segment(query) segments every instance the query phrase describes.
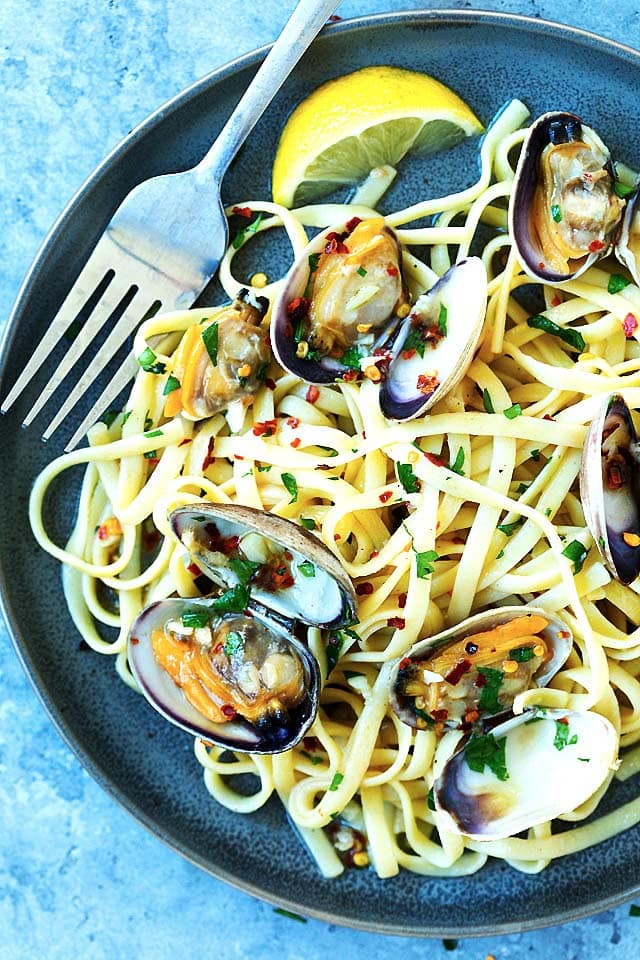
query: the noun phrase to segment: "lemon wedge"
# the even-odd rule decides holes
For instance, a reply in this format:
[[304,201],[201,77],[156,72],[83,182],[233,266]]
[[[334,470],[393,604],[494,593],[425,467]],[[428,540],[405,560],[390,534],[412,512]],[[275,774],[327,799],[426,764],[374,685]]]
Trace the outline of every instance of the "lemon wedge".
[[274,201],[288,207],[309,203],[345,184],[357,183],[377,167],[396,164],[411,150],[425,154],[448,148],[468,136],[481,133],[483,127],[468,105],[448,87],[428,75],[390,66],[370,66],[329,81],[318,88],[298,105],[286,123],[279,142],[272,171],[272,191]]

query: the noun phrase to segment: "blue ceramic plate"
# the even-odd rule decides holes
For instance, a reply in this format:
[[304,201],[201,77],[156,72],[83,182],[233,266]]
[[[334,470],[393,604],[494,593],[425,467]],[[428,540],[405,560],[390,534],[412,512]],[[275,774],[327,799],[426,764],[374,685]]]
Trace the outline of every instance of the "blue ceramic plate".
[[[63,447],[62,439],[42,446],[34,429],[23,431],[18,427],[30,403],[26,398],[0,421],[0,450],[12,469],[4,472],[0,522],[0,542],[11,545],[0,562],[5,614],[23,662],[58,730],[94,777],[144,825],[190,860],[221,879],[292,910],[342,924],[388,933],[456,937],[525,930],[580,917],[612,906],[639,893],[640,827],[582,853],[556,862],[538,876],[524,875],[499,862],[466,879],[443,880],[406,874],[380,882],[372,871],[349,871],[338,880],[324,881],[290,830],[277,801],[250,817],[234,816],[208,798],[189,736],[163,722],[143,701],[118,680],[111,661],[82,648],[63,603],[58,565],[35,546],[26,517],[27,490],[36,473]],[[269,169],[282,123],[295,104],[324,80],[372,63],[395,64],[435,75],[458,91],[485,122],[512,96],[526,100],[533,113],[562,108],[579,113],[600,131],[615,155],[639,166],[636,125],[640,54],[583,32],[531,19],[487,13],[433,12],[375,16],[334,26],[316,41],[253,133],[225,181],[226,201],[237,203],[269,195]],[[204,153],[264,56],[264,49],[236,61],[183,92],[134,131],[96,171],[64,213],[39,254],[22,291],[4,342],[0,393],[3,397],[57,308],[81,263],[124,195],[141,179],[193,165]],[[386,203],[390,209],[474,181],[476,144],[467,144],[446,158],[407,160]],[[55,489],[48,510],[54,532],[63,539],[79,487],[79,475]],[[285,246],[261,250],[261,267],[273,276],[284,264]],[[638,786],[631,781],[613,788],[603,807],[632,798]]]

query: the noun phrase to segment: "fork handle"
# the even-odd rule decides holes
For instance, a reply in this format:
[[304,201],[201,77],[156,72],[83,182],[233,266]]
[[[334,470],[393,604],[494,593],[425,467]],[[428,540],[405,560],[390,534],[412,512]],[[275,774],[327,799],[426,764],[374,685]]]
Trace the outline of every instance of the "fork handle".
[[220,182],[231,162],[264,111],[301,57],[341,0],[300,0],[296,8],[211,148],[196,167],[197,171]]

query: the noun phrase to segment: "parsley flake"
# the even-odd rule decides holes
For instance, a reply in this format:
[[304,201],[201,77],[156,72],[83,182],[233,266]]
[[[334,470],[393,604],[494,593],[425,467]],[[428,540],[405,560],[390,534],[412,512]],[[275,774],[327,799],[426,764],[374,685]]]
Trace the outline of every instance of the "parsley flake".
[[562,751],[567,745],[573,745],[578,742],[578,736],[575,734],[569,738],[569,724],[560,720],[554,721],[556,730],[553,743],[554,747],[559,751]]
[[341,773],[336,773],[333,777],[331,784],[329,788],[330,791],[336,791],[343,780],[345,776]]
[[453,472],[461,476],[465,476],[464,470],[462,468],[464,464],[465,460],[465,456],[464,451],[462,447],[460,447],[456,456],[454,463],[449,465],[449,469]]
[[146,372],[154,374],[161,374],[165,372],[167,366],[162,362],[158,361],[154,352],[148,347],[147,347],[137,359],[137,361],[141,368]]
[[579,573],[582,569],[586,558],[588,554],[588,550],[579,540],[573,540],[562,550],[562,555],[568,558],[574,564],[574,574]]
[[413,472],[412,465],[409,463],[398,463],[397,468],[398,478],[404,489],[408,493],[415,493],[420,491],[421,487],[420,481]]
[[313,563],[309,561],[305,561],[299,564],[297,568],[304,577],[311,578],[315,578],[315,567]]
[[527,324],[530,328],[539,329],[552,335],[557,337],[572,346],[581,353],[585,350],[585,342],[580,332],[570,327],[562,327],[552,321],[548,318],[541,315],[537,315],[527,319]]
[[509,777],[505,762],[506,738],[497,739],[490,733],[485,736],[472,736],[464,748],[465,759],[468,765],[473,771],[482,773],[486,765],[500,781],[506,781]]
[[213,366],[217,366],[218,352],[218,322],[216,321],[204,330],[202,332],[202,339],[210,359]]
[[291,496],[290,505],[296,502],[298,498],[298,488],[296,478],[291,474],[286,472],[281,474],[281,479],[286,489]]
[[186,611],[182,614],[181,619],[183,626],[187,627],[200,628],[206,626],[210,620],[210,613],[206,610],[192,610],[190,611]]
[[223,651],[228,657],[239,653],[242,649],[244,644],[244,640],[241,634],[235,631],[229,631],[226,637],[223,647]]
[[522,415],[522,411],[521,407],[519,403],[514,403],[512,406],[502,411],[505,417],[511,420],[516,418]]
[[485,388],[482,394],[483,400],[483,404],[486,412],[490,414],[494,414],[495,410],[494,406],[489,390]]
[[250,592],[247,586],[239,583],[238,585],[228,590],[219,597],[213,600],[211,604],[212,608],[217,612],[222,613],[230,612],[241,613],[245,610],[249,602],[250,596]]
[[479,700],[479,705],[480,709],[491,714],[495,714],[501,711],[503,707],[498,698],[498,692],[503,682],[504,676],[504,672],[488,667],[479,667],[477,672],[485,678],[486,683],[481,689],[481,694]]
[[165,386],[163,390],[163,396],[166,396],[178,389],[180,389],[181,385],[180,381],[176,377],[171,374],[168,378],[166,382]]
[[615,294],[623,290],[631,282],[626,277],[620,274],[612,274],[609,278],[607,290],[609,294]]

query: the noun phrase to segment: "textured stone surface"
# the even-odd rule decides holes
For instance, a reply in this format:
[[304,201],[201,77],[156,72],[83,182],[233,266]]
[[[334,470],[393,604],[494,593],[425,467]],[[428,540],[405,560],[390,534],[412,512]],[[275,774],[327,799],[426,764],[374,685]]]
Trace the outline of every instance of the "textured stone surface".
[[[453,957],[464,960],[486,957],[591,960],[608,953],[617,960],[637,958],[640,941],[640,920],[629,917],[629,906],[550,931],[462,942],[450,953],[440,944],[395,937],[385,939],[312,921],[304,925],[273,913],[273,908],[217,882],[174,854],[117,807],[80,766],[51,727],[2,631],[0,642],[0,955],[7,960],[34,958],[169,958],[223,951],[223,956],[318,960],[339,949],[347,959],[367,950],[383,950],[392,958]],[[0,83],[3,94],[0,146],[0,316],[5,317],[36,249],[68,198],[108,151],[156,106],[216,66],[274,38],[292,4],[281,0],[215,0],[113,0],[91,5],[75,0],[3,0],[1,15]],[[482,8],[558,19],[640,47],[639,15],[630,0],[605,1],[586,9],[563,0],[513,0],[509,3],[482,1]],[[345,0],[338,12],[345,17],[391,9],[421,9],[426,3],[410,0]],[[471,3],[449,2],[448,6],[467,9]]]

